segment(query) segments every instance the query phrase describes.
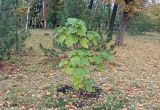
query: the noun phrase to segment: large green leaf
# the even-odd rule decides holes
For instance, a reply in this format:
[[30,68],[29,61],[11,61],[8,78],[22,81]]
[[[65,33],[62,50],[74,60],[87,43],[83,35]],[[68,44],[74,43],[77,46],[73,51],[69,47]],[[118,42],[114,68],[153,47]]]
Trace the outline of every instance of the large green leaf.
[[78,35],[82,37],[82,36],[86,36],[87,28],[86,27],[86,23],[81,20],[78,20],[77,25],[78,23],[77,27],[79,30],[77,32]]
[[69,57],[72,57],[77,55],[81,57],[87,56],[91,55],[90,54],[88,50],[80,49],[82,50],[74,50],[70,52],[72,53],[69,53]]
[[98,44],[96,39],[93,39],[93,43],[96,47],[97,45]]
[[66,25],[69,26],[67,25],[72,25],[76,24],[78,20],[75,18],[68,18],[67,21]]
[[78,51],[76,50],[74,50],[70,52],[68,56],[71,57],[72,57],[78,54]]
[[88,31],[87,34],[88,39],[91,40],[100,38],[100,35],[94,31]]
[[76,76],[72,76],[71,78],[71,82],[73,86],[77,89],[81,88],[78,86],[77,85],[81,84],[83,86],[82,84],[83,78],[77,78]]
[[89,92],[95,92],[95,89],[93,88],[94,82],[92,79],[86,78],[84,79],[83,79],[82,83],[84,83],[85,87],[85,89]]
[[66,73],[68,74],[72,74],[73,72],[73,68],[69,67],[66,68]]
[[82,26],[82,30],[86,30],[84,31],[88,30],[86,28],[86,23],[83,21],[79,19],[77,23],[79,26]]
[[98,64],[97,66],[96,64],[96,69],[101,72],[105,71],[104,70],[103,64]]
[[63,35],[59,36],[59,38],[57,39],[57,43],[58,42],[62,43],[66,38],[68,36]]
[[55,32],[60,34],[64,32],[66,32],[64,31],[68,28],[64,27],[59,27],[55,29]]
[[89,40],[93,40],[95,38],[94,34],[90,31],[88,33],[87,31],[87,36]]
[[91,56],[93,57],[89,57],[89,61],[92,63],[94,63],[98,64],[102,63],[102,58],[99,56]]
[[89,56],[90,54],[88,50],[85,50],[84,49],[76,51],[78,52],[78,55],[83,57],[84,56]]
[[90,73],[90,71],[80,67],[78,68],[74,68],[74,73],[77,78],[82,78],[88,74]]
[[80,39],[80,42],[81,46],[88,49],[88,45],[89,41],[85,38],[81,38],[83,39]]
[[79,65],[82,66],[89,66],[90,64],[88,58],[89,57],[82,57],[79,62]]
[[92,32],[96,38],[100,38],[100,36],[97,32],[93,31]]
[[87,34],[88,39],[93,42],[94,45],[97,46],[98,37],[99,39],[100,35],[99,34],[93,31],[88,31]]
[[76,34],[81,37],[84,36],[86,36],[86,31],[82,30],[78,30]]
[[94,92],[95,91],[91,85],[86,85],[85,88],[88,92]]
[[77,43],[78,41],[78,37],[74,36],[70,36],[72,37],[68,37],[65,42],[65,44],[69,47],[73,46],[72,45]]
[[112,60],[112,56],[107,53],[109,52],[103,51],[101,52],[101,56],[107,60],[111,61]]
[[77,29],[74,27],[69,27],[67,30],[69,34],[72,34],[77,32]]
[[81,57],[75,56],[70,59],[70,64],[74,67],[79,64],[80,58]]
[[64,65],[68,64],[68,60],[63,60],[65,61],[61,61],[59,64],[59,67],[63,67]]

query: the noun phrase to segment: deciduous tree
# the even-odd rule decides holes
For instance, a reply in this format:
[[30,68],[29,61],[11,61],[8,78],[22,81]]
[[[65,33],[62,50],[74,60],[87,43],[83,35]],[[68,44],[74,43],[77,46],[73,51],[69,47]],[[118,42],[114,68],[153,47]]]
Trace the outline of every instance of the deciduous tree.
[[124,36],[127,26],[131,16],[135,15],[133,14],[140,11],[142,4],[144,1],[145,0],[124,0],[125,4],[123,8],[124,8],[123,16],[122,17],[120,21],[119,28],[118,32],[116,36],[116,40],[115,44],[120,45],[122,45],[123,44]]

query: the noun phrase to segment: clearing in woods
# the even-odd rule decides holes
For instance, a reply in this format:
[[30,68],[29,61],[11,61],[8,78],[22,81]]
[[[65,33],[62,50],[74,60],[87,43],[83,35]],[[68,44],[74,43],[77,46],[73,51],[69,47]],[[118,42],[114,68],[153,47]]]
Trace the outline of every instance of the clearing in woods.
[[[52,100],[46,95],[51,95],[53,99],[56,98],[56,94],[55,89],[57,86],[65,83],[69,83],[69,79],[66,77],[64,72],[56,68],[57,64],[57,59],[47,58],[39,47],[40,42],[46,47],[51,48],[52,46],[52,39],[53,31],[49,30],[31,30],[31,36],[26,40],[26,44],[27,52],[25,52],[20,56],[13,55],[11,60],[5,63],[0,66],[0,107],[2,110],[8,108],[7,110],[11,108],[24,109],[32,108],[37,109],[45,110],[49,106],[54,107],[54,100]],[[119,47],[115,49],[117,53],[114,57],[113,64],[106,64],[106,69],[105,73],[92,75],[93,77],[99,86],[100,84],[103,90],[107,94],[121,92],[126,98],[127,96],[130,108],[135,107],[136,110],[146,110],[144,109],[156,110],[160,109],[160,34],[150,34],[152,35],[135,36],[133,37],[129,36],[125,38],[125,46]],[[49,35],[45,34],[43,33],[49,33]]]

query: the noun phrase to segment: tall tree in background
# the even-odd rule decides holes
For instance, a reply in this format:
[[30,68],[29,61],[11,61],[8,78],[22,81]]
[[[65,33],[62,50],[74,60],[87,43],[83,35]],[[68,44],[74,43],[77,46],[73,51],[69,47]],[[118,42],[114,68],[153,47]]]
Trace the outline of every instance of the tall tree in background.
[[119,28],[119,30],[116,36],[116,40],[115,44],[118,45],[122,45],[123,44],[124,36],[127,26],[131,16],[135,13],[138,12],[141,7],[141,6],[144,1],[145,0],[124,0],[125,4],[123,15],[120,21]]
[[48,26],[49,24],[51,28],[51,26],[55,27],[59,25],[59,14],[61,10],[62,12],[64,5],[64,1],[62,0],[47,0],[47,22],[49,23]]
[[48,9],[46,9],[47,5],[46,7],[47,3],[47,0],[43,0],[43,12],[44,24],[44,29],[48,28],[47,27],[47,14],[46,10]]
[[30,7],[32,0],[25,0],[24,7],[25,5],[26,11],[26,19],[25,28],[25,32],[29,31],[28,30],[29,20],[29,16],[31,5]]
[[109,25],[109,31],[108,36],[108,40],[112,40],[113,31],[114,29],[114,25],[116,18],[117,13],[118,5],[117,3],[114,3],[114,5],[111,17]]
[[[123,44],[123,40],[124,34],[126,30],[127,26],[128,23],[130,18],[129,14],[130,10],[126,10],[128,11],[124,10],[122,18],[119,25],[120,25],[119,30],[116,37],[116,42],[114,42],[118,45],[122,45]],[[134,1],[132,0],[125,0],[125,4],[127,5],[132,2]]]

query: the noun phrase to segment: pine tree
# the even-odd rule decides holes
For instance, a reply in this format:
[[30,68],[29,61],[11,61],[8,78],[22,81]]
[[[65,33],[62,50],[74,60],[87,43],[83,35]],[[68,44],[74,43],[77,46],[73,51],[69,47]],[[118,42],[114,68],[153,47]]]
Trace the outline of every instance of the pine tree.
[[20,18],[18,17],[17,13],[16,9],[17,11],[18,3],[19,3],[18,0],[0,0],[0,60],[9,59],[10,59],[10,53],[13,46],[17,47],[16,48],[16,50],[18,50],[20,42],[25,40],[26,39],[25,35],[20,34],[21,31],[18,29],[21,29],[17,27],[19,27],[19,22]]

